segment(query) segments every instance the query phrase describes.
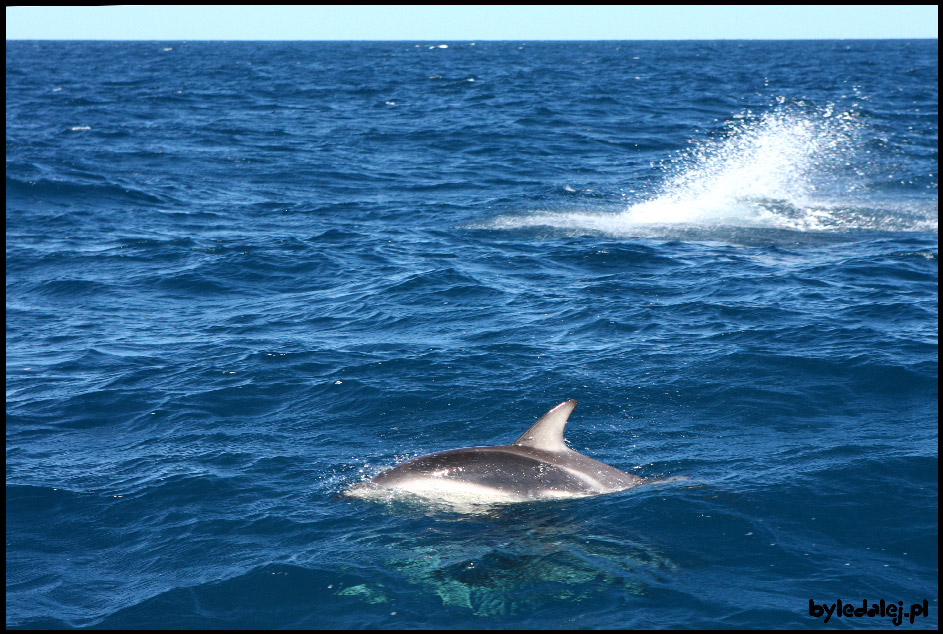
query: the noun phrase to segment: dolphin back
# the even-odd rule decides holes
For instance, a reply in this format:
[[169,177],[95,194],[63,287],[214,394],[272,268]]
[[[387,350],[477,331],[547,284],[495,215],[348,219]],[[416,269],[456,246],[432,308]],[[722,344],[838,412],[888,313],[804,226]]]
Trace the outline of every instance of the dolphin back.
[[382,490],[398,490],[429,498],[454,501],[493,502],[507,502],[589,496],[622,490],[644,483],[642,478],[625,472],[572,450],[565,445],[563,435],[566,423],[577,402],[571,399],[554,407],[536,421],[513,444],[448,450],[419,457],[378,474],[365,486],[355,486],[358,496],[372,496]]

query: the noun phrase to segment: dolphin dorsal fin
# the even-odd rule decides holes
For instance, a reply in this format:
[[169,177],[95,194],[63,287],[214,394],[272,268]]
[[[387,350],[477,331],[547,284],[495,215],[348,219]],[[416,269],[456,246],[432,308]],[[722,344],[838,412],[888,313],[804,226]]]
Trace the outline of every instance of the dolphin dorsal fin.
[[550,451],[562,451],[567,448],[563,440],[564,428],[569,417],[577,404],[577,400],[571,399],[554,407],[541,417],[512,444]]

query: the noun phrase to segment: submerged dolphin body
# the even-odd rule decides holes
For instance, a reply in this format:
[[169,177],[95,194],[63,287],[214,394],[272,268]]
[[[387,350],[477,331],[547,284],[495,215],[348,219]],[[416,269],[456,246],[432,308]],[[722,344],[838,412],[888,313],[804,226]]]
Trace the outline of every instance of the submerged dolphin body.
[[501,503],[589,496],[623,490],[645,483],[643,479],[590,458],[567,447],[563,439],[564,426],[578,402],[571,399],[554,407],[538,420],[512,444],[449,450],[418,457],[379,474],[368,483],[357,485],[347,493],[359,497],[389,496],[391,492],[407,492],[426,498],[451,502]]

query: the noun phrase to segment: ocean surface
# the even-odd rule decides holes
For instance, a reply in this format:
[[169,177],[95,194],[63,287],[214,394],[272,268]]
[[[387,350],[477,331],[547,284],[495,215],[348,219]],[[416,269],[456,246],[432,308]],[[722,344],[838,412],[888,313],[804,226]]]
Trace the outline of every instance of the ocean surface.
[[[824,616],[818,606],[902,603],[904,629],[938,627],[938,41],[505,42],[6,42],[6,626],[23,628],[894,628],[892,613]],[[571,448],[646,479],[679,478],[598,497],[457,508],[409,500],[352,500],[345,490],[409,458],[444,449],[511,442],[552,405],[577,398],[566,436]]]

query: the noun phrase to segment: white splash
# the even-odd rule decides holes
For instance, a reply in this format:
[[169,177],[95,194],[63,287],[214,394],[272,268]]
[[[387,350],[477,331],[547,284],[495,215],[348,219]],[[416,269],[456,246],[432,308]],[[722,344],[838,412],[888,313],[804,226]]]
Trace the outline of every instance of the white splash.
[[525,215],[502,216],[493,220],[488,227],[504,229],[543,226],[580,231],[594,231],[617,236],[655,237],[675,234],[680,230],[707,230],[715,236],[723,227],[782,229],[797,231],[824,231],[867,229],[937,231],[935,200],[931,209],[895,209],[895,205],[868,200],[865,171],[868,162],[861,149],[864,127],[854,111],[839,112],[833,106],[811,107],[801,104],[788,107],[781,105],[759,115],[746,111],[726,123],[719,137],[695,143],[666,162],[652,167],[664,171],[664,179],[649,195],[619,211],[540,211]]
[[653,198],[631,206],[627,211],[626,221],[639,224],[722,224],[742,226],[767,226],[804,230],[824,229],[822,215],[814,210],[816,200],[823,191],[834,190],[838,180],[836,171],[841,172],[855,152],[857,123],[853,113],[836,114],[830,106],[817,112],[801,114],[776,109],[757,117],[748,112],[727,123],[722,139],[697,144],[674,159],[667,170],[670,175]]

